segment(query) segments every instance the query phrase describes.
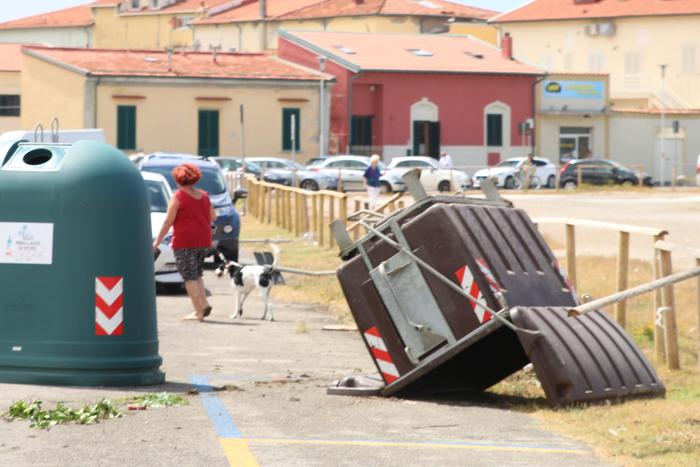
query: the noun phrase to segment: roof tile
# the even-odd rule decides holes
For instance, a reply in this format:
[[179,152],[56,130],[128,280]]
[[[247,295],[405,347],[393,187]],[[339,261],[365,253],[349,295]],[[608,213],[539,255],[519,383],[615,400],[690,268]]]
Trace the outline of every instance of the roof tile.
[[390,34],[344,33],[300,31],[282,31],[280,37],[327,56],[337,63],[365,71],[386,71],[456,73],[543,74],[541,70],[514,60],[503,58],[501,50],[468,36],[412,34]]
[[527,4],[492,18],[491,21],[499,23],[533,21],[573,19],[602,18],[645,16],[680,15],[700,14],[700,0],[600,0],[593,3],[575,4],[573,0],[535,0]]
[[89,26],[93,24],[93,18],[90,4],[73,7],[59,10],[0,23],[0,30],[19,29],[48,28],[79,27]]
[[[493,16],[495,12],[445,0],[364,0],[360,2],[353,0],[276,0],[267,2],[268,18],[279,20],[297,20],[346,16],[385,15],[442,16],[475,19],[487,19]],[[248,21],[259,19],[259,2],[255,0],[241,6],[195,22],[197,24],[218,24]]]
[[7,72],[20,71],[21,67],[21,52],[22,44],[0,44],[0,71]]
[[[64,64],[84,71],[93,76],[208,78],[227,79],[245,79],[296,80],[320,80],[320,74],[313,70],[288,62],[267,54],[233,53],[219,53],[215,63],[213,53],[198,52],[174,53],[171,59],[170,67],[167,53],[161,51],[143,50],[85,49],[57,48],[29,46],[22,49],[26,53]],[[333,78],[326,75],[326,79]]]

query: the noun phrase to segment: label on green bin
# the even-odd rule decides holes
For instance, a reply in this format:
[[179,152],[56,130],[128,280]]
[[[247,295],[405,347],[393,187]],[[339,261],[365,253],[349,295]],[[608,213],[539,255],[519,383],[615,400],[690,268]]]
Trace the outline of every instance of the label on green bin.
[[37,264],[48,265],[52,264],[54,223],[42,223],[0,222],[0,263],[9,264]]

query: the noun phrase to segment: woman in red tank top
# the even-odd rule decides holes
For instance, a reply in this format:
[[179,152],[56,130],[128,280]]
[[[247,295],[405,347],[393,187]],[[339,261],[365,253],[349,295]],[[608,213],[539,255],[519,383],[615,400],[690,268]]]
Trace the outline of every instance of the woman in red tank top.
[[215,220],[216,215],[212,207],[207,193],[194,187],[201,177],[201,172],[197,166],[192,164],[182,164],[174,169],[172,173],[178,185],[178,190],[170,201],[166,217],[160,232],[153,245],[156,250],[171,227],[173,228],[173,235],[172,246],[176,259],[178,270],[184,279],[187,292],[196,311],[182,319],[201,321],[211,313],[212,307],[207,301],[205,289],[202,278],[204,260],[212,243],[211,223]]

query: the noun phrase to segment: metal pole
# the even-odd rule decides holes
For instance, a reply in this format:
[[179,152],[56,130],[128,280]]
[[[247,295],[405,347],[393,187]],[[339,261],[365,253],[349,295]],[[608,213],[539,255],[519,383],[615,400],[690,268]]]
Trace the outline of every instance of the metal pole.
[[319,100],[320,109],[319,112],[319,120],[320,118],[319,127],[320,132],[319,139],[319,154],[322,158],[325,154],[325,84],[324,75],[326,57],[322,56],[318,56],[319,64],[319,68],[321,75],[320,79]]
[[[665,119],[664,102],[660,102],[661,106],[661,138],[660,155],[661,159],[660,164],[661,168],[660,185],[663,186],[665,185]],[[665,80],[666,68],[669,66],[666,64],[659,65],[661,69],[662,87],[662,97],[665,93]]]
[[662,287],[665,287],[691,278],[700,276],[700,267],[696,267],[687,271],[670,275],[632,288],[627,290],[616,293],[609,296],[580,305],[571,309],[569,314],[581,314],[597,310],[621,301],[630,299],[640,295],[654,291]]

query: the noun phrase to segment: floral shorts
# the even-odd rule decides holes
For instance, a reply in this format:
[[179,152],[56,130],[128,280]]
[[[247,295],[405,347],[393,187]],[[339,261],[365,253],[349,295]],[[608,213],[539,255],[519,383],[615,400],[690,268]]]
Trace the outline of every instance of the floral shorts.
[[207,248],[185,248],[181,249],[173,249],[178,271],[185,281],[193,281],[203,276],[203,267],[204,261],[207,255]]

